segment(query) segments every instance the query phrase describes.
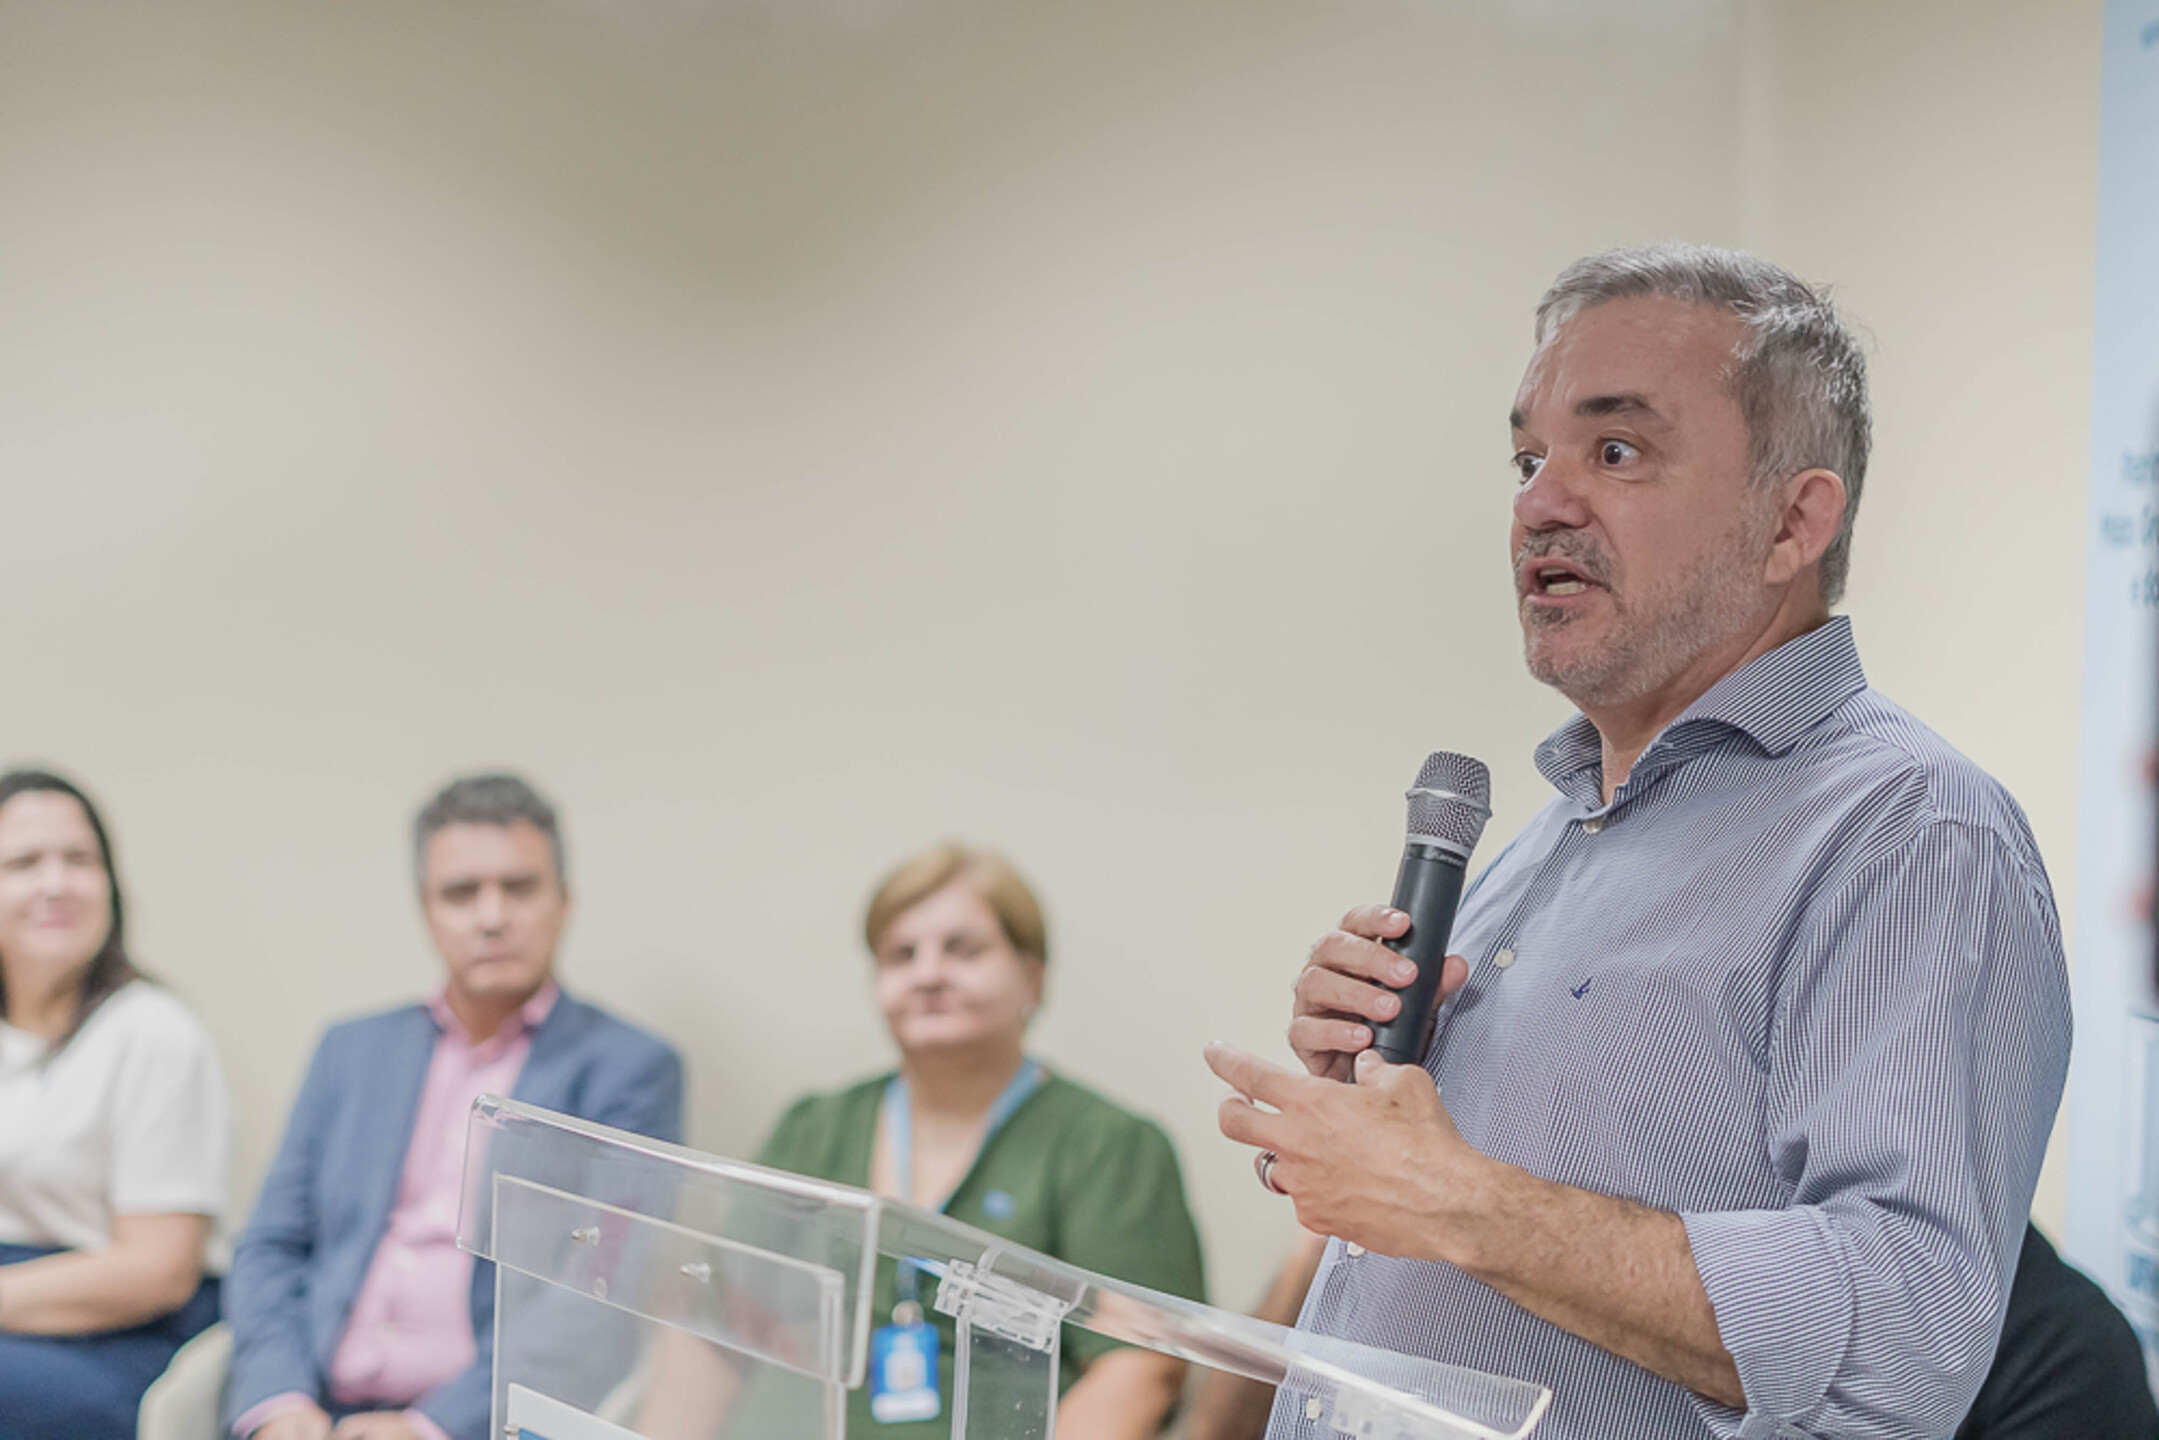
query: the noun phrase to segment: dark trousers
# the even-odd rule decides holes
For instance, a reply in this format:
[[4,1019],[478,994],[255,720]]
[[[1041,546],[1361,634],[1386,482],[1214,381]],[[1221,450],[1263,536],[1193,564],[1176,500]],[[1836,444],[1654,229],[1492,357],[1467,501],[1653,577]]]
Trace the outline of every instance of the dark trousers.
[[[129,1329],[76,1336],[37,1336],[0,1332],[0,1440],[133,1440],[141,1397],[185,1342],[219,1319],[219,1280],[207,1277],[187,1304],[177,1311]],[[51,1249],[0,1244],[0,1267],[54,1253]]]

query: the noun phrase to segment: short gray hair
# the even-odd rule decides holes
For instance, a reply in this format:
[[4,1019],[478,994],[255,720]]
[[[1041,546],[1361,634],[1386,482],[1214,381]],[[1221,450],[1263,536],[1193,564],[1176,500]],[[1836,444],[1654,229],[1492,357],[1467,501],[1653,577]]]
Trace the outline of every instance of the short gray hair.
[[1765,488],[1808,468],[1831,469],[1846,483],[1846,506],[1840,529],[1820,561],[1820,587],[1825,605],[1840,601],[1848,575],[1850,545],[1872,438],[1865,360],[1860,343],[1836,312],[1827,295],[1774,264],[1737,251],[1676,243],[1610,250],[1575,261],[1553,283],[1536,310],[1536,338],[1540,346],[1563,322],[1599,303],[1633,297],[1662,297],[1722,308],[1738,316],[1749,332],[1728,379],[1748,427],[1752,481]]
[[486,773],[457,778],[436,793],[416,815],[413,826],[415,878],[423,893],[426,885],[426,857],[430,840],[441,830],[453,824],[488,824],[502,826],[529,822],[548,838],[557,884],[566,889],[566,866],[564,848],[555,808],[524,779],[509,773]]

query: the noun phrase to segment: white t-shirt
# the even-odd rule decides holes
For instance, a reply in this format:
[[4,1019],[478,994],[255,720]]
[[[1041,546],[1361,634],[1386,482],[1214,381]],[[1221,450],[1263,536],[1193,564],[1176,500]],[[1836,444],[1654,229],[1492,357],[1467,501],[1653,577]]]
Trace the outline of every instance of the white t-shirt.
[[90,1250],[108,1245],[115,1215],[174,1213],[208,1214],[214,1221],[208,1268],[221,1272],[229,1256],[219,1223],[226,1205],[231,1128],[230,1102],[210,1035],[168,990],[138,979],[111,995],[51,1063],[40,1065],[50,1042],[0,1022],[0,1242]]

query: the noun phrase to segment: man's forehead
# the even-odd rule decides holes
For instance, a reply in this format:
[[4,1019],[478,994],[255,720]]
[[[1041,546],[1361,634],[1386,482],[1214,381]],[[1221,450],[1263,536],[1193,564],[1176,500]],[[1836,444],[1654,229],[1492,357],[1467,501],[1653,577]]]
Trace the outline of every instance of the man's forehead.
[[1516,429],[1530,423],[1553,423],[1570,415],[1585,418],[1621,416],[1643,421],[1670,420],[1708,387],[1722,393],[1744,330],[1739,318],[1721,308],[1662,297],[1631,297],[1592,306],[1559,323],[1532,357],[1518,391],[1513,419]]
[[454,822],[441,828],[428,838],[427,857],[430,869],[482,876],[505,875],[548,866],[550,862],[547,836],[532,822],[517,821],[506,824],[478,822]]

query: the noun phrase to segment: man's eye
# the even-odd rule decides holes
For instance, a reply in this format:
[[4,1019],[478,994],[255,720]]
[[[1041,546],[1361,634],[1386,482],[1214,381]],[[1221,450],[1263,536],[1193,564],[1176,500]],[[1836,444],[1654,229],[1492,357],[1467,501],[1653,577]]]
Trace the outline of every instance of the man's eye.
[[1517,472],[1519,482],[1525,484],[1533,480],[1544,464],[1544,457],[1528,451],[1520,451],[1513,456],[1512,463]]
[[1599,443],[1599,455],[1601,463],[1607,466],[1620,466],[1639,458],[1640,452],[1637,448],[1626,442],[1613,439],[1607,439]]

